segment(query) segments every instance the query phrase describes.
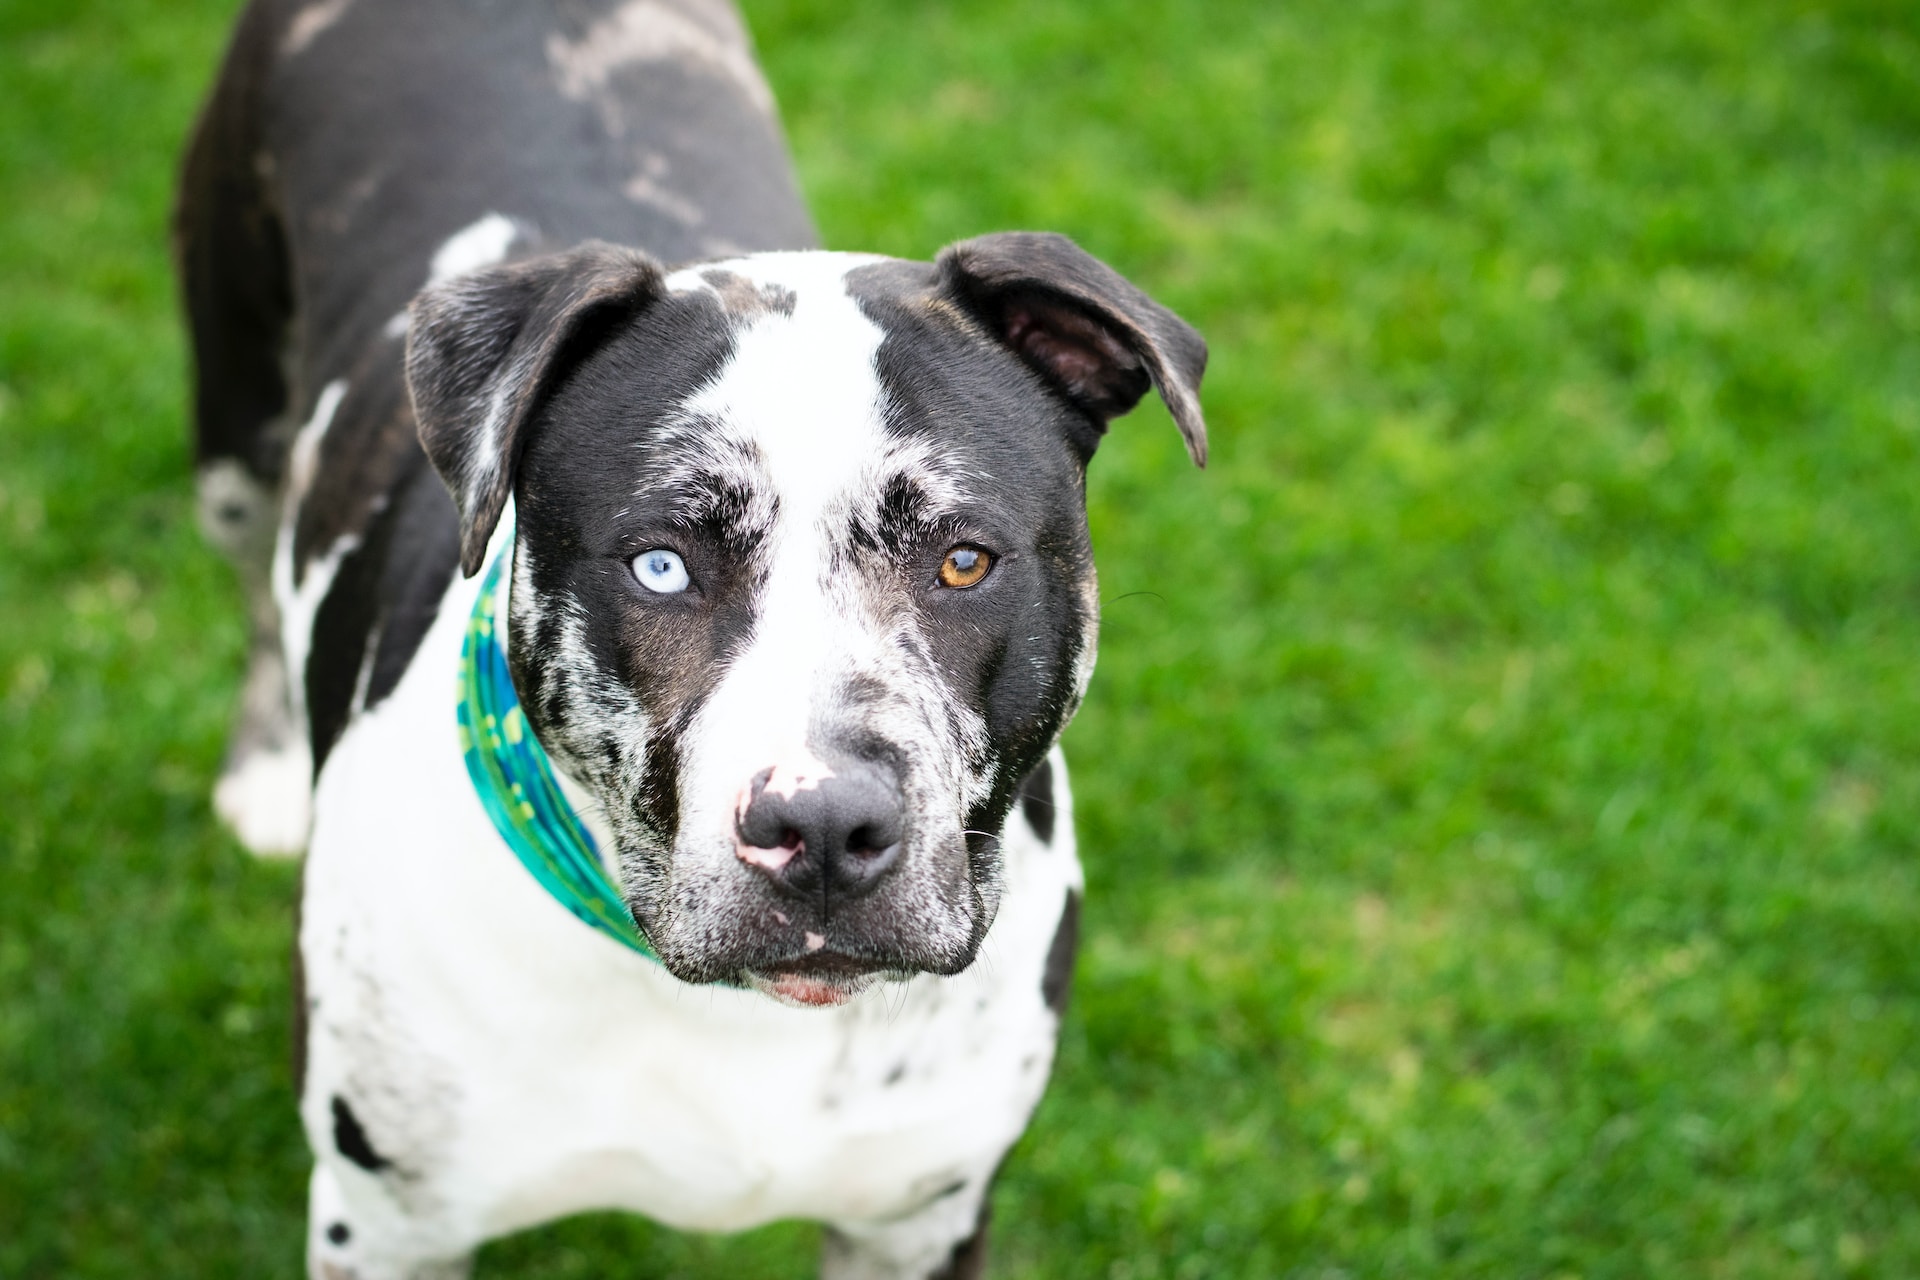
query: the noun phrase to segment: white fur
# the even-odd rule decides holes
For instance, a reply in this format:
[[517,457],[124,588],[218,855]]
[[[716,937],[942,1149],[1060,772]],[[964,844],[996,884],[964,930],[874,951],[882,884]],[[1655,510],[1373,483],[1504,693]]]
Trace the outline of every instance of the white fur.
[[[211,538],[236,558],[249,582],[256,634],[234,751],[214,789],[214,810],[249,851],[264,857],[296,856],[304,849],[311,819],[312,764],[302,707],[305,662],[313,612],[324,597],[340,561],[357,540],[344,539],[301,575],[293,562],[293,530],[299,503],[311,483],[321,444],[348,389],[346,381],[334,380],[323,387],[306,422],[297,430],[290,452],[285,496],[276,534],[270,492],[233,460],[207,467],[201,474],[201,518]],[[248,574],[257,541],[264,550],[265,572]],[[244,517],[227,520],[222,511],[228,506],[245,507]]]
[[311,484],[321,444],[349,388],[343,379],[324,385],[311,416],[297,434],[290,455],[287,501],[271,564],[271,588],[279,619],[292,733],[284,746],[256,762],[246,762],[222,779],[215,792],[216,809],[250,850],[266,856],[296,855],[305,844],[311,821],[311,797],[295,792],[292,781],[303,773],[310,781],[312,769],[305,702],[306,670],[315,618],[330,589],[341,562],[361,543],[358,535],[345,535],[303,565],[295,564],[294,545],[299,504]]
[[[760,600],[755,636],[706,703],[692,732],[685,770],[685,826],[710,834],[704,845],[719,868],[731,875],[735,796],[755,774],[783,759],[806,756],[808,732],[827,677],[842,669],[848,643],[861,640],[859,620],[836,615],[821,582],[829,556],[830,520],[889,445],[874,357],[884,334],[844,291],[848,265],[864,261],[831,254],[794,254],[742,260],[721,267],[760,284],[776,283],[795,291],[793,315],[766,312],[738,336],[730,363],[687,405],[688,415],[723,428],[756,450],[768,489],[780,500],[767,590]],[[681,287],[678,273],[668,287]]]
[[239,760],[216,783],[213,798],[214,810],[247,849],[261,857],[295,857],[305,850],[311,817],[312,759],[306,736],[298,734],[279,748],[255,750]]
[[351,5],[352,0],[318,0],[299,9],[289,24],[281,46],[283,56],[292,57],[302,52],[321,34],[336,23]]
[[318,458],[320,446],[348,389],[348,385],[344,379],[335,379],[327,383],[316,398],[313,410],[307,422],[298,430],[289,454],[287,522],[291,523],[292,514],[310,486]]
[[688,12],[657,0],[632,0],[596,23],[576,42],[556,33],[548,38],[547,55],[557,86],[565,96],[582,102],[602,97],[610,107],[617,101],[604,93],[607,83],[617,73],[636,64],[667,63],[703,70],[735,85],[761,112],[773,113],[772,94],[748,46],[744,31],[725,6],[691,5]]
[[514,220],[498,212],[489,212],[450,237],[439,247],[431,260],[428,284],[434,284],[502,261],[520,234],[520,228]]
[[250,553],[256,540],[265,545],[274,527],[273,490],[252,475],[245,465],[235,459],[223,458],[203,467],[198,474],[197,515],[203,534],[218,548],[236,559]]

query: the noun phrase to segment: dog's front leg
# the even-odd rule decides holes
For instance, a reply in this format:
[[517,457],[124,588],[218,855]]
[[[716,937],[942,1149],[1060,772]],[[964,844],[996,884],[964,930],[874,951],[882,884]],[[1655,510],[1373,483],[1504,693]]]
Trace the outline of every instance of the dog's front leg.
[[391,1214],[382,1214],[375,1208],[355,1205],[345,1193],[333,1170],[324,1162],[316,1164],[310,1185],[307,1252],[308,1280],[463,1280],[470,1275],[473,1259],[471,1250],[450,1255],[421,1251],[417,1241],[410,1241],[403,1230],[398,1230]]
[[907,1217],[879,1223],[830,1224],[823,1238],[821,1280],[976,1280],[984,1275],[990,1212],[990,1187],[968,1188],[940,1198]]

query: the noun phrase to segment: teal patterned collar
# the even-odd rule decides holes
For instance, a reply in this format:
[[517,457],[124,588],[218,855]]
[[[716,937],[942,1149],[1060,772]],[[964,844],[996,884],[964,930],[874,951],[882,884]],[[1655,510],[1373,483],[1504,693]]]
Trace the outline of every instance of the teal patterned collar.
[[657,959],[599,860],[596,843],[558,786],[547,754],[529,727],[512,682],[504,650],[505,616],[503,583],[512,552],[511,539],[490,566],[470,616],[463,643],[458,706],[459,737],[466,767],[476,792],[499,834],[544,889],[579,919],[649,958]]

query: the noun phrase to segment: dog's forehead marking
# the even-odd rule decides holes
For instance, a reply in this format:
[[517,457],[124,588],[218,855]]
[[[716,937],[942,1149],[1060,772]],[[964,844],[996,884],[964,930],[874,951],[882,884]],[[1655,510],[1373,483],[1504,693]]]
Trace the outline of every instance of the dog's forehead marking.
[[874,359],[885,334],[847,291],[847,273],[874,257],[831,253],[761,254],[674,273],[666,283],[672,292],[706,292],[727,301],[741,280],[788,305],[756,309],[743,315],[727,364],[685,402],[684,413],[749,442],[779,496],[783,511],[798,525],[815,523],[833,501],[857,485],[887,451],[883,395]]
[[876,356],[887,332],[863,309],[853,292],[853,273],[886,259],[878,255],[803,251],[761,253],[684,268],[669,275],[665,285],[672,294],[704,294],[717,299],[735,323],[735,352],[721,372],[686,400],[674,437],[703,456],[716,456],[716,429],[776,492],[783,510],[815,521],[833,512],[845,517],[844,501],[878,500],[891,477],[906,476],[916,485],[928,515],[957,510],[969,501],[964,470],[929,438],[889,430],[887,395]]

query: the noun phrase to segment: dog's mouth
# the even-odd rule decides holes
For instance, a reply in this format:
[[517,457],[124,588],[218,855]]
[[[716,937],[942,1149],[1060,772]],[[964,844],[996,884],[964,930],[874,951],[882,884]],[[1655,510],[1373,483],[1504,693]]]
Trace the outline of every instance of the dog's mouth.
[[845,1004],[892,971],[837,952],[822,950],[761,970],[751,970],[745,975],[752,988],[781,1002],[799,1007],[831,1007]]

